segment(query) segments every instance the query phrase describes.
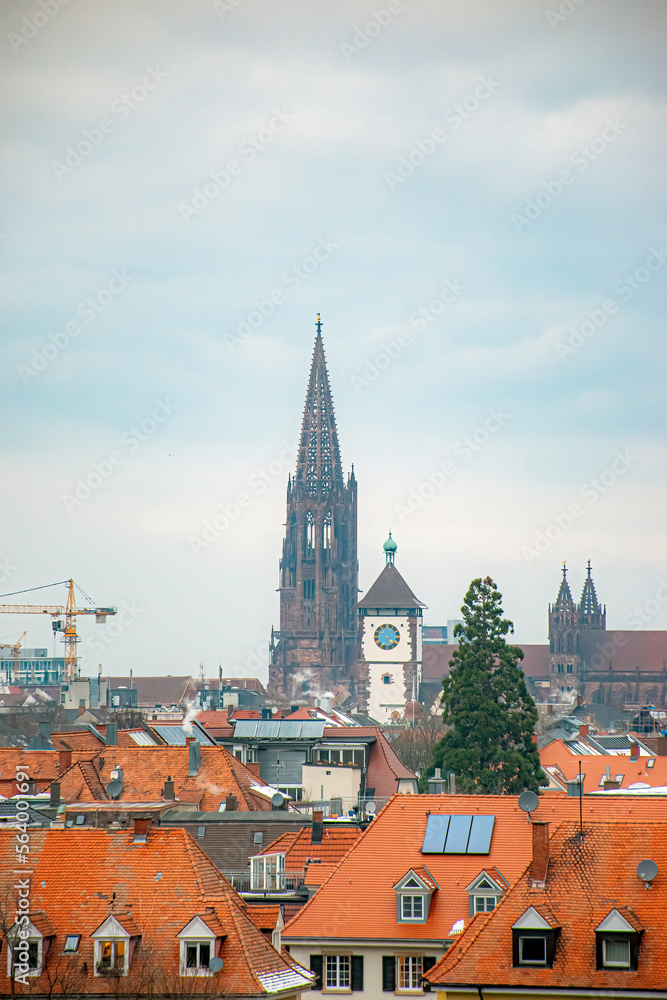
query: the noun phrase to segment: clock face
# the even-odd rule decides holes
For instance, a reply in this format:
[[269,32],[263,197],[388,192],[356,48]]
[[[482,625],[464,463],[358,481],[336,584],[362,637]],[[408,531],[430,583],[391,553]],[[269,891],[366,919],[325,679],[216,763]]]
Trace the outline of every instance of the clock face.
[[374,640],[377,646],[384,650],[389,650],[397,646],[400,640],[400,635],[399,631],[394,625],[388,624],[382,624],[374,631]]

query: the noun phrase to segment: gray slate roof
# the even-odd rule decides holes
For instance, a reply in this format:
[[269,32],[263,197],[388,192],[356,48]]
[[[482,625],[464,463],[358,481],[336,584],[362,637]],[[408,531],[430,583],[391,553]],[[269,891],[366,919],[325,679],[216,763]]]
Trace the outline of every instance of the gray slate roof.
[[425,607],[423,603],[417,599],[399,572],[393,564],[387,564],[375,582],[364,597],[354,606],[358,608],[386,608],[405,609]]

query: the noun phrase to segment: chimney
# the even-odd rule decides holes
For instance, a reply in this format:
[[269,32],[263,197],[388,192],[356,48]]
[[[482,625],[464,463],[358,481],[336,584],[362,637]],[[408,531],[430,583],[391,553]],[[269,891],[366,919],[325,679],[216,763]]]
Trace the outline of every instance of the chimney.
[[46,721],[42,721],[38,723],[39,727],[39,732],[43,739],[50,741],[51,735],[51,726],[50,722]]
[[109,746],[117,746],[117,736],[118,728],[117,723],[108,723],[106,727],[106,744]]
[[189,744],[189,776],[196,776],[198,772],[201,762],[201,744],[193,738]]
[[50,799],[49,804],[50,808],[55,808],[57,809],[60,804],[60,782],[53,782],[51,785],[49,790],[50,794]]
[[323,830],[323,810],[313,810],[312,819],[311,842],[313,845],[322,844]]
[[62,775],[72,764],[72,750],[59,750],[59,774]]
[[256,775],[257,778],[260,778],[260,762],[248,762],[245,766]]
[[639,754],[639,746],[635,743],[631,743],[630,748],[630,761],[637,761]]
[[584,724],[579,725],[579,739],[583,739],[588,736],[589,730],[589,726]]
[[134,834],[133,843],[146,843],[148,833],[151,823],[151,819],[144,817],[145,818],[134,817]]
[[232,794],[227,794],[225,801],[225,812],[235,812],[237,809],[237,798]]
[[533,733],[532,736],[532,743],[536,745],[538,744],[538,735],[535,733]]
[[166,802],[167,800],[174,801],[175,799],[175,788],[174,783],[169,775],[165,782],[163,790],[163,798]]
[[543,887],[546,881],[549,858],[549,823],[542,821],[532,821],[532,871],[533,887]]
[[186,746],[190,746],[195,740],[195,736],[186,736],[185,743]]

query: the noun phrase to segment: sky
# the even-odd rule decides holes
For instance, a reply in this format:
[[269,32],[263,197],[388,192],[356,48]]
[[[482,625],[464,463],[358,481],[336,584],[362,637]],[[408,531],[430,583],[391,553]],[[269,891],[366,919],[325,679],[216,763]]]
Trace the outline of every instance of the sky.
[[[105,626],[79,618],[83,671],[190,674],[267,677],[268,637],[278,621],[278,577],[287,475],[293,468],[317,319],[320,312],[343,461],[358,476],[360,588],[367,590],[383,567],[382,545],[390,528],[398,545],[396,565],[427,608],[427,625],[456,618],[471,579],[492,575],[519,642],[542,643],[565,560],[574,596],[580,595],[589,558],[610,629],[641,619],[643,628],[667,628],[664,288],[667,271],[664,176],[667,127],[664,46],[667,10],[662,0],[362,0],[261,2],[257,0],[9,0],[0,11],[2,335],[0,350],[2,462],[0,594],[72,578],[96,604],[119,607]],[[54,650],[49,618],[5,614],[0,639]],[[13,600],[64,602],[63,585]]]

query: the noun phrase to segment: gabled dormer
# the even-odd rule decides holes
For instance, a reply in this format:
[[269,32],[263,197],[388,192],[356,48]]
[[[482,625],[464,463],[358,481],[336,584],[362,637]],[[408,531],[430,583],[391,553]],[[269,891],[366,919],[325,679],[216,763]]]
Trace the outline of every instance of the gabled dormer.
[[484,870],[466,887],[470,900],[470,917],[479,912],[490,912],[496,907],[507,886],[502,885],[500,881],[494,878]]
[[637,970],[641,936],[644,929],[632,912],[626,907],[622,912],[614,907],[595,929],[596,937],[596,961],[597,969]]
[[41,976],[49,946],[56,935],[55,929],[44,913],[34,913],[20,919],[6,934],[7,947],[7,975],[24,981],[27,976],[36,977]]
[[127,976],[133,952],[141,935],[140,931],[129,914],[121,914],[117,916],[110,914],[91,936],[94,942],[94,962],[95,976],[116,977]]
[[530,906],[518,919],[512,926],[513,942],[513,966],[545,967],[551,968],[553,963],[557,937],[561,927],[549,910],[542,906],[538,908]]
[[185,976],[207,976],[222,968],[222,963],[218,956],[222,942],[226,936],[225,932],[215,912],[211,911],[201,915],[194,916],[177,936],[180,943],[180,975]]
[[426,923],[428,917],[432,895],[439,887],[435,880],[423,865],[415,869],[411,869],[392,887],[397,895],[397,923]]

